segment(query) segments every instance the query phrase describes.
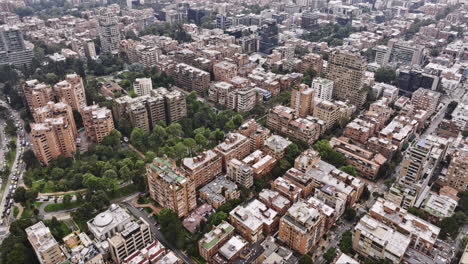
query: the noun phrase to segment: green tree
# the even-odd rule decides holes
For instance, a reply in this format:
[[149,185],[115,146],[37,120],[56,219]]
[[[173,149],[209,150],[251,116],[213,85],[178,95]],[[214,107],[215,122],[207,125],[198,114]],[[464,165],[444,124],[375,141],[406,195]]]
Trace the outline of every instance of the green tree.
[[237,114],[232,118],[234,119],[232,119],[235,126],[238,127],[243,123],[243,119],[242,115],[238,114]]
[[349,229],[348,231],[344,232],[339,243],[339,247],[340,251],[346,254],[348,254],[353,255],[354,253],[352,246],[352,233]]
[[308,254],[306,254],[302,256],[301,257],[299,260],[299,264],[313,264],[313,262],[311,256]]
[[138,148],[142,147],[144,144],[144,133],[142,129],[138,128],[134,128],[131,134],[130,139],[131,144]]
[[188,152],[190,156],[193,156],[195,148],[196,148],[197,144],[197,143],[194,139],[190,138],[184,138],[183,143],[187,148]]
[[338,169],[349,174],[350,175],[354,176],[358,176],[358,172],[354,166],[352,165],[345,165],[347,166],[343,166]]
[[73,197],[69,194],[67,194],[63,196],[63,203],[65,204],[69,204],[71,202],[72,198]]
[[207,144],[207,140],[205,136],[201,133],[197,133],[199,134],[196,134],[195,139],[196,143],[202,148],[206,146]]
[[326,261],[327,263],[331,263],[335,258],[337,255],[336,248],[332,248],[334,247],[330,248],[324,253],[323,257]]
[[174,151],[176,156],[179,160],[183,158],[187,155],[187,149],[185,145],[181,142],[178,142],[174,147]]
[[14,200],[16,203],[20,203],[24,204],[26,201],[26,196],[25,198],[26,190],[24,187],[21,186],[17,188],[13,196]]
[[120,140],[122,137],[121,133],[117,130],[114,129],[103,139],[103,144],[107,146],[117,146],[120,144]]
[[370,192],[367,187],[367,185],[365,185],[363,189],[363,191],[360,198],[361,201],[367,201],[370,197]]
[[348,221],[354,221],[354,220],[356,216],[356,211],[353,209],[349,207],[345,209],[344,215],[344,219]]
[[208,219],[208,223],[213,226],[216,226],[220,224],[223,220],[227,220],[228,218],[228,214],[224,212],[220,211],[220,212],[213,213]]
[[376,72],[374,76],[376,82],[381,82],[389,84],[392,84],[396,79],[396,74],[395,70],[390,67],[380,67]]
[[235,130],[236,127],[233,121],[234,120],[230,120],[226,122],[225,127],[225,131],[231,131]]

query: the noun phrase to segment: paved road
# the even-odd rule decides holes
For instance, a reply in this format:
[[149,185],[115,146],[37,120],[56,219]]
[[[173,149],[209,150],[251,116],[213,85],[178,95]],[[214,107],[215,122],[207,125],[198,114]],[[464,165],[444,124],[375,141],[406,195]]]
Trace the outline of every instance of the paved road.
[[[20,170],[19,176],[21,177],[25,168],[24,163],[20,166],[19,164],[21,152],[21,143],[19,133],[25,130],[20,130],[22,131],[18,131],[17,137],[16,148],[16,156],[11,168],[11,172],[7,179],[4,179],[7,181],[5,190],[2,196],[2,200],[0,202],[0,212],[4,212],[3,211],[6,205],[7,200],[6,198],[9,191],[10,191],[11,181],[14,175],[13,171]],[[10,110],[11,116],[15,123],[19,121],[24,128],[24,123],[21,119],[19,113],[13,109],[6,103],[0,100],[0,104]],[[10,223],[11,218],[10,220],[11,214],[10,217],[6,217],[4,223],[3,222],[4,227],[8,228]]]
[[173,246],[165,239],[162,233],[158,230],[156,221],[152,218],[147,216],[146,212],[143,212],[132,206],[130,202],[126,201],[122,203],[122,204],[134,215],[142,218],[150,224],[150,228],[152,232],[156,239],[160,241],[165,247],[171,250],[181,259],[185,262],[185,263],[190,264],[194,263],[194,261],[186,255],[184,253]]

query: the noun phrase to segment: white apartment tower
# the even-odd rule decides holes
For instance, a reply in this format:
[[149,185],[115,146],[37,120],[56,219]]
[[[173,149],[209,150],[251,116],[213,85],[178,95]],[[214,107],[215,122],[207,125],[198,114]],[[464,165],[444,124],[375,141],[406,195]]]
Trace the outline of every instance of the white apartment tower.
[[139,96],[147,95],[150,94],[152,89],[153,89],[152,85],[152,81],[151,78],[137,78],[134,83],[133,85],[135,93]]
[[102,49],[103,52],[110,52],[116,54],[119,50],[119,44],[121,39],[120,32],[118,24],[118,17],[114,14],[108,11],[104,10],[100,12],[99,20],[100,32],[100,37]]
[[332,100],[333,92],[333,88],[334,82],[330,80],[323,78],[318,77],[320,78],[315,78],[312,82],[311,88],[315,90],[315,98],[318,98],[324,100],[330,101]]

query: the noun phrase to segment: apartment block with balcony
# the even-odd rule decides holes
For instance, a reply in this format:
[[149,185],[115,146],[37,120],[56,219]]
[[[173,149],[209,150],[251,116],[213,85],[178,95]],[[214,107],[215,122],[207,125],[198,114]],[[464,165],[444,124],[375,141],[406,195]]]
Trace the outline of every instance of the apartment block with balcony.
[[431,254],[437,239],[440,232],[440,228],[416,216],[409,213],[404,209],[393,203],[380,198],[374,203],[368,214],[373,218],[391,227],[410,238],[410,242],[409,247],[426,255],[430,255]]
[[213,180],[214,178],[222,172],[222,160],[220,156],[215,152],[211,150],[207,150],[198,155],[194,157],[184,158],[181,163],[181,168],[184,169],[190,179],[195,183],[195,187],[197,188],[202,186]]
[[82,78],[75,73],[73,74],[67,74],[65,80],[62,81],[54,85],[54,89],[55,93],[60,99],[68,104],[75,110],[81,112],[82,109],[87,105],[86,100],[85,90]]
[[184,63],[180,63],[175,66],[174,72],[173,70],[173,75],[176,85],[188,91],[197,91],[198,95],[202,96],[206,94],[209,88],[210,84],[210,74],[207,72]]
[[386,259],[396,264],[401,262],[412,240],[407,236],[369,216],[370,215],[366,215],[361,218],[359,222],[354,228],[353,241],[352,245],[354,250],[364,257],[371,257],[377,259]]
[[277,177],[271,184],[271,189],[278,192],[279,193],[294,203],[295,202],[301,197],[302,189],[298,186],[293,183],[288,179],[286,179],[283,177]]
[[218,153],[222,157],[223,165],[223,169],[226,169],[228,164],[231,159],[238,159],[240,160],[246,157],[250,153],[250,149],[249,140],[246,136],[235,132],[236,133],[228,133],[225,138],[224,142],[221,143],[215,147],[214,151]]
[[314,143],[319,137],[324,130],[323,129],[324,122],[316,119],[310,116],[306,118],[301,118],[297,116],[295,110],[291,108],[279,105],[271,109],[270,110],[267,116],[267,127],[276,132],[281,133],[296,139],[301,140],[310,144]]
[[325,217],[311,204],[303,200],[299,200],[290,207],[285,215],[281,218],[279,226],[278,238],[290,248],[302,254],[306,254],[312,251],[317,245],[324,233]]
[[258,149],[261,149],[264,145],[265,140],[270,136],[270,130],[257,123],[254,119],[250,119],[250,120],[241,125],[237,132],[247,137],[248,137],[249,141],[250,148],[250,152],[252,152]]
[[231,62],[227,61],[222,61],[213,65],[213,70],[214,80],[217,81],[222,81],[227,82],[237,75],[237,65]]
[[335,102],[323,100],[318,100],[314,108],[313,116],[323,121],[324,123],[323,131],[329,130],[336,124],[348,118],[350,118],[355,109],[354,107],[343,102],[335,101]]
[[242,162],[252,167],[253,173],[254,178],[259,178],[265,175],[271,171],[275,165],[277,161],[277,159],[276,159],[271,156],[260,150],[256,150],[250,154],[242,160]]
[[333,90],[334,82],[330,80],[323,78],[318,77],[312,80],[311,88],[315,91],[315,97],[319,99],[324,100],[331,101],[333,96]]
[[465,149],[460,149],[455,151],[450,162],[447,173],[447,181],[448,185],[460,191],[464,191],[468,189],[468,148],[463,148]]
[[295,110],[298,115],[299,116],[304,118],[312,114],[313,113],[314,103],[314,99],[316,91],[305,84],[300,84],[297,88],[292,90],[291,95],[291,108]]
[[81,113],[86,134],[90,139],[99,144],[101,144],[106,136],[110,134],[114,128],[114,124],[111,110],[110,110],[105,107],[100,107],[97,105],[93,105],[84,107]]
[[199,195],[201,199],[203,199],[214,208],[216,209],[230,200],[237,199],[240,197],[240,192],[238,186],[232,181],[228,179],[224,176],[219,176],[209,183],[202,187],[199,191]]
[[284,215],[289,208],[292,204],[292,202],[278,192],[273,190],[267,189],[263,189],[259,194],[258,199],[268,207],[271,208],[276,211],[280,215]]
[[226,170],[226,172],[227,178],[235,182],[248,188],[252,187],[253,185],[253,171],[252,167],[245,163],[234,158],[234,159],[229,160]]
[[23,83],[22,87],[23,93],[26,99],[28,105],[32,113],[34,109],[46,106],[49,101],[54,101],[54,91],[51,86],[44,83],[40,83],[38,80],[34,79],[35,80],[29,80]]
[[434,114],[437,108],[437,106],[442,95],[438,92],[427,89],[421,88],[412,93],[411,102],[417,109],[420,109],[428,111],[429,115],[430,115]]
[[189,178],[185,174],[182,170],[177,167],[174,161],[166,157],[159,157],[154,159],[152,163],[146,165],[146,174],[151,198],[158,202],[161,206],[172,210],[182,217],[188,215],[189,212],[196,208],[196,192],[195,183]]
[[49,228],[41,221],[25,229],[26,235],[34,250],[38,259],[41,264],[52,264],[61,263],[66,260],[65,256],[62,252],[58,243],[52,235]]
[[380,168],[387,160],[383,155],[379,154],[375,154],[370,151],[355,145],[351,144],[347,138],[332,138],[330,141],[330,145],[337,151],[343,154],[346,158],[347,163],[354,166],[359,173],[364,177],[371,179],[375,179],[376,178]]
[[126,258],[135,252],[140,250],[144,248],[153,241],[152,236],[149,225],[142,217],[137,221],[133,221],[126,223],[123,227],[123,229],[107,240],[109,244],[111,259],[117,263],[122,263],[125,258]]
[[263,233],[268,234],[272,232],[277,228],[278,222],[278,213],[274,210],[268,207],[257,199],[255,199],[245,204],[240,205],[233,209],[230,213],[230,220],[231,224],[235,227],[236,231],[244,237],[248,241],[252,243],[260,241]]
[[67,104],[62,102],[56,103],[50,101],[44,106],[39,108],[33,109],[32,114],[35,122],[40,123],[45,122],[46,119],[51,118],[65,118],[71,129],[75,138],[77,135],[77,130],[72,108]]
[[133,84],[133,86],[135,93],[139,96],[147,95],[150,94],[152,89],[153,89],[152,82],[151,78],[136,78]]
[[226,243],[234,234],[235,229],[232,225],[225,221],[222,221],[219,225],[215,227],[209,232],[204,235],[198,242],[198,247],[200,254],[202,258],[209,262],[211,261],[211,257],[216,254],[220,247]]

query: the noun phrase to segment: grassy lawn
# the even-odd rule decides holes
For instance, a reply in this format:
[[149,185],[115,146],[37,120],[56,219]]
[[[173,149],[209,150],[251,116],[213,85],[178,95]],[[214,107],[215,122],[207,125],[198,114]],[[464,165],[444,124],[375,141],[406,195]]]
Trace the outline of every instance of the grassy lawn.
[[38,208],[40,207],[43,202],[37,201],[35,201],[34,204],[35,207]]
[[[53,182],[49,181],[46,182],[42,179],[34,182],[33,181],[31,188],[33,188],[39,191],[39,192],[46,193],[53,192],[55,191],[53,187]],[[41,185],[44,184],[44,185],[41,189]]]
[[76,202],[71,202],[66,204],[64,203],[53,203],[46,205],[44,209],[46,213],[47,212],[54,212],[64,210],[66,210],[78,207],[84,202],[82,201],[78,201],[80,202],[74,201]]
[[153,212],[153,210],[149,207],[144,207],[144,209],[148,214]]
[[67,234],[71,233],[71,231],[68,227],[66,223],[62,221],[60,221],[60,229],[62,230],[62,234]]
[[13,214],[14,218],[16,218],[19,212],[19,208],[15,206],[13,208]]
[[29,208],[24,208],[23,212],[21,216],[21,219],[28,219],[32,217],[33,215],[33,210]]
[[118,189],[109,195],[109,199],[114,200],[114,199],[118,199],[129,195],[138,191],[138,187],[136,185],[132,184],[131,184],[124,187]]

